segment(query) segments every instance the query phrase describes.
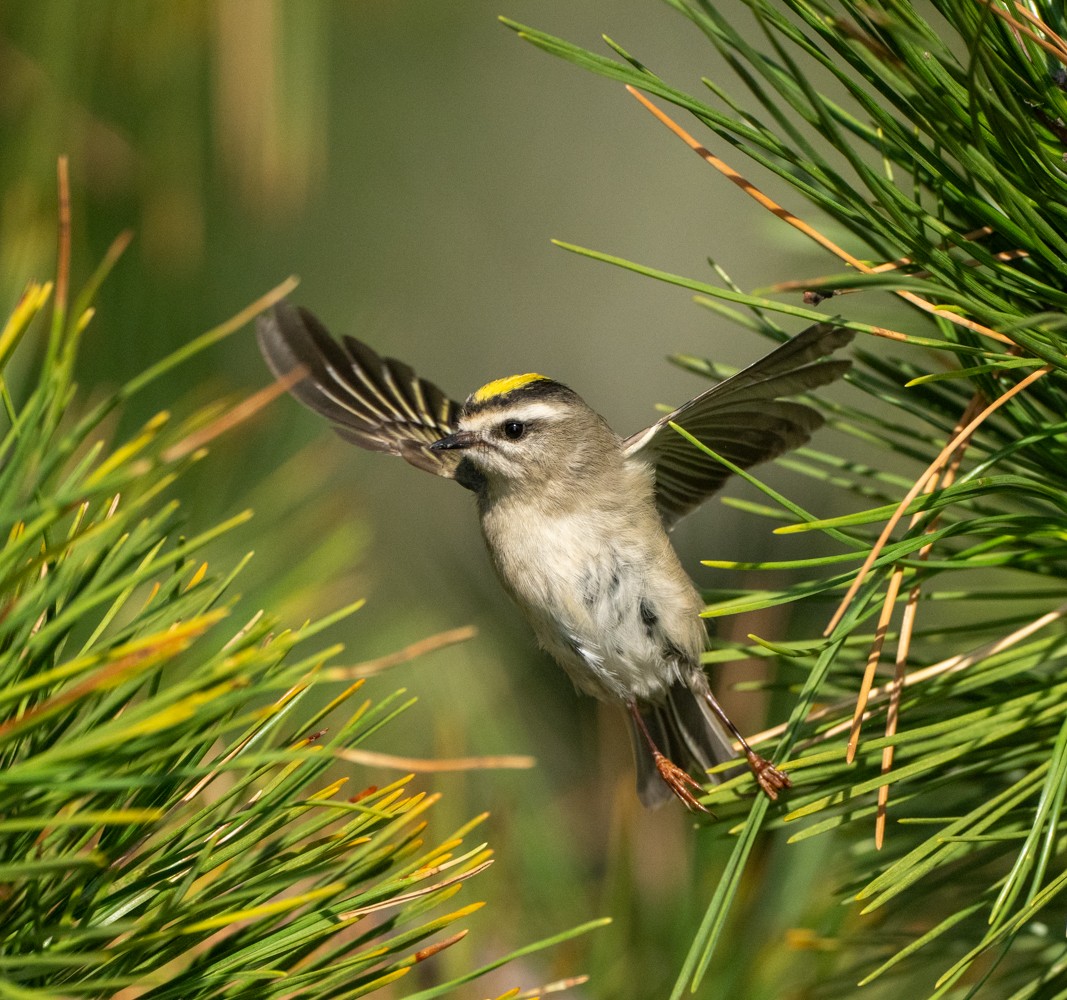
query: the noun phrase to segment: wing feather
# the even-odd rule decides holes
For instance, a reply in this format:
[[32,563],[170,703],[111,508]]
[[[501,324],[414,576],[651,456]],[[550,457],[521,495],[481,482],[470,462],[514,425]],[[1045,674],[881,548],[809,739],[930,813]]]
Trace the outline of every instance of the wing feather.
[[694,398],[622,443],[626,456],[654,467],[657,508],[667,529],[719,489],[731,473],[726,467],[713,461],[668,425],[675,423],[712,450],[743,469],[774,458],[806,442],[823,421],[821,415],[809,406],[780,398],[806,392],[840,378],[851,367],[848,360],[818,360],[850,342],[853,333],[830,324],[817,324],[794,337],[760,360]]
[[262,354],[275,377],[284,378],[303,368],[305,376],[291,386],[289,392],[304,405],[328,419],[338,435],[364,448],[399,455],[413,465],[444,477],[455,478],[460,457],[455,451],[431,452],[427,446],[454,431],[461,407],[434,384],[418,377],[408,364],[380,356],[368,346],[349,336],[337,342],[311,312],[283,301],[256,320],[257,338]]

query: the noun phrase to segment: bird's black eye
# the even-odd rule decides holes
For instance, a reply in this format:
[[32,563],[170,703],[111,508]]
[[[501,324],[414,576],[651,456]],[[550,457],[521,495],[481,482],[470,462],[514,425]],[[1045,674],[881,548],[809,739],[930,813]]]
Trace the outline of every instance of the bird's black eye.
[[517,440],[523,436],[527,427],[523,422],[515,420],[507,420],[502,425],[502,429],[505,436],[512,440]]

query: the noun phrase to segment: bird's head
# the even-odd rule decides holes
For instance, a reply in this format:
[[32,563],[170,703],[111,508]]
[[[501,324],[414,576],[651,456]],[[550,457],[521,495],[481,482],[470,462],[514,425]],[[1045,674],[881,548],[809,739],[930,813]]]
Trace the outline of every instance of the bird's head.
[[550,484],[571,476],[577,469],[596,465],[596,455],[604,449],[606,435],[615,443],[615,437],[602,419],[570,388],[543,375],[528,373],[491,381],[466,399],[454,431],[430,446],[433,451],[460,450],[465,458],[490,484],[530,487],[541,484]]

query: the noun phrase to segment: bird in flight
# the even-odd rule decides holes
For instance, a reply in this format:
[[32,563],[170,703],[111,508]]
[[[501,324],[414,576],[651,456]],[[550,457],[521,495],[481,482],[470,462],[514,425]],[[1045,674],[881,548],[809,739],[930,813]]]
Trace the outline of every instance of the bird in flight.
[[455,481],[474,493],[487,550],[501,582],[527,618],[541,646],[562,666],[580,692],[622,706],[629,721],[640,800],[651,808],[675,795],[691,809],[706,811],[696,796],[705,789],[695,775],[736,757],[735,739],[762,790],[772,799],[791,784],[786,774],[751,748],[716,700],[700,662],[706,643],[701,598],[671,546],[668,533],[679,520],[715,493],[731,473],[676,431],[677,426],[741,469],[770,460],[806,442],[823,421],[815,409],[787,398],[840,379],[851,363],[826,357],[851,341],[852,333],[828,323],[815,325],[635,434],[622,438],[570,388],[546,376],[529,373],[493,380],[459,403],[400,361],[382,357],[350,335],[336,340],[310,311],[282,302],[257,320],[257,340],[269,367],[299,402],[326,418],[341,437],[363,448],[398,455],[415,467]]

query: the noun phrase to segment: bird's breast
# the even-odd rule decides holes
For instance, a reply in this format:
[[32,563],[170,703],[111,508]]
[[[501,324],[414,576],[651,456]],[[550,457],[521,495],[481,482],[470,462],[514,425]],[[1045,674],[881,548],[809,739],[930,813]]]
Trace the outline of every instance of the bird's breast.
[[637,514],[622,516],[589,510],[522,517],[515,509],[502,521],[503,511],[485,510],[481,523],[490,553],[501,580],[529,620],[541,645],[564,667],[580,690],[604,699],[653,699],[695,665],[703,648],[704,632],[699,616],[702,601],[678,561],[657,521],[649,525]]

